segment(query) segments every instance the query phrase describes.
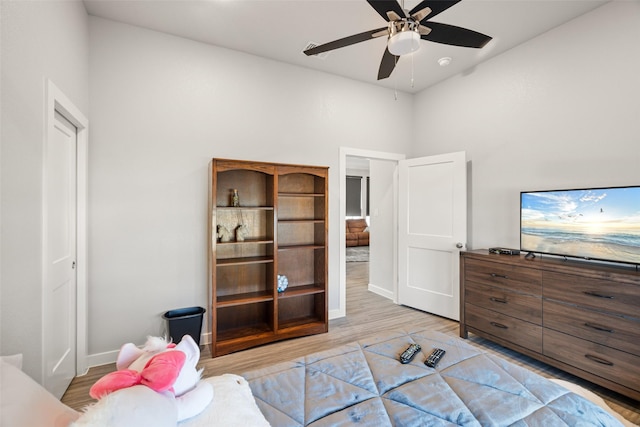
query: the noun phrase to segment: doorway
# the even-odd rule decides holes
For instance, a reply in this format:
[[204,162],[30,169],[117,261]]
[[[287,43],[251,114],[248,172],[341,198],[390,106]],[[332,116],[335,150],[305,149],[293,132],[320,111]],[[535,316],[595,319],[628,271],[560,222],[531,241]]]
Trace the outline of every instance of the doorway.
[[[396,280],[397,258],[396,254],[397,246],[397,237],[395,233],[395,217],[388,218],[388,215],[392,215],[397,211],[397,196],[394,189],[389,195],[387,185],[381,185],[381,181],[386,182],[389,188],[397,189],[397,177],[395,171],[397,162],[405,158],[403,154],[381,152],[341,147],[340,152],[340,206],[346,206],[346,186],[347,166],[350,160],[354,161],[358,164],[368,164],[370,177],[371,211],[371,220],[374,227],[381,221],[389,231],[377,233],[375,229],[371,228],[370,236],[369,289],[395,301],[397,285]],[[330,313],[330,318],[345,317],[346,310],[346,209],[340,208],[340,256],[340,282],[339,309]],[[379,275],[378,271],[372,271],[371,265],[382,268],[387,269],[388,276],[392,278],[392,282],[385,287],[377,286],[376,279]],[[378,193],[386,193],[386,201],[389,214],[380,209],[376,212],[376,203],[373,199],[378,197]],[[386,256],[382,255],[377,249],[388,251],[392,255]],[[377,179],[381,174],[387,178]],[[377,258],[383,258],[382,262],[377,262]],[[386,243],[381,245],[381,241]]]
[[[461,152],[404,160],[404,155],[340,148],[340,206],[344,207],[346,203],[345,190],[346,167],[349,156],[367,158],[370,162],[371,188],[372,198],[378,184],[372,169],[379,166],[387,170],[387,178],[379,181],[388,183],[391,196],[376,204],[372,199],[371,214],[376,215],[376,207],[389,206],[391,214],[389,240],[383,245],[389,252],[376,260],[378,234],[372,221],[370,237],[370,267],[392,268],[387,276],[369,270],[369,290],[380,294],[398,303],[453,318],[458,318],[454,308],[459,306],[458,275],[459,251],[466,246],[466,154]],[[340,208],[340,313],[330,313],[331,318],[346,316],[345,210]],[[399,301],[400,289],[404,290],[415,288],[430,296],[442,294],[447,302],[446,306],[454,309],[441,313],[429,306],[416,305],[411,296]],[[385,287],[375,287],[376,276],[387,277]],[[422,223],[424,218],[436,218],[426,229]],[[405,189],[413,188],[411,197],[400,189],[399,181]],[[418,245],[416,240],[427,238],[427,246]],[[428,262],[440,268],[423,269]],[[425,196],[429,198],[428,204],[423,203]],[[433,245],[430,238],[434,238],[438,245]],[[414,173],[407,174],[409,167]],[[407,177],[412,178],[409,186]],[[397,220],[402,214],[402,221]]]
[[353,275],[357,274],[358,278],[357,282],[362,286],[368,288],[370,284],[369,278],[370,274],[369,268],[370,236],[370,160],[362,157],[347,156],[346,195],[346,204],[345,208],[346,214],[346,256],[345,263],[347,282],[347,302],[349,298],[349,287]]

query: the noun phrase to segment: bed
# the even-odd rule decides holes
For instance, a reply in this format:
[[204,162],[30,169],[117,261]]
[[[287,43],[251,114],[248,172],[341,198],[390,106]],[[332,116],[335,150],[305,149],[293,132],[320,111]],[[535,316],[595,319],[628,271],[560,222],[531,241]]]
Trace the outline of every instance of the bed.
[[[239,375],[226,374],[201,380],[211,383],[214,389],[214,400],[200,415],[180,423],[179,427],[355,426],[441,426],[454,425],[477,426],[634,426],[618,414],[608,410],[604,401],[588,400],[560,385],[545,379],[534,373],[474,347],[457,337],[430,331],[421,330],[388,332],[347,345]],[[44,426],[65,427],[80,416],[78,412],[64,405],[42,387],[21,371],[21,356],[15,357],[0,357],[0,424],[4,427]],[[444,348],[447,352],[435,369],[426,367],[422,362],[433,347]],[[423,350],[408,364],[398,363],[398,355],[411,343],[419,343]]]
[[[432,331],[420,330],[388,332],[350,344],[265,368],[244,373],[258,406],[272,426],[443,426],[454,425],[477,426],[617,426],[622,425],[611,413],[562,386],[503,359],[472,346],[459,338]],[[422,350],[409,364],[401,364],[397,357],[412,343],[420,344]],[[424,366],[424,361],[433,348],[442,348],[447,352],[435,369]]]

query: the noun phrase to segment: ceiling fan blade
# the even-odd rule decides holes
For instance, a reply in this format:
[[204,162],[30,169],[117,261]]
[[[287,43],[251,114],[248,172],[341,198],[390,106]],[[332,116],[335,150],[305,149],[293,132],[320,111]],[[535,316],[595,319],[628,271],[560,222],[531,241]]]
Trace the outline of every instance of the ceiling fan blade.
[[378,37],[385,35],[388,35],[387,27],[384,27],[372,30],[340,39],[305,50],[304,53],[308,56],[319,54],[328,51],[344,47],[369,40]]
[[[424,0],[412,9],[409,11],[409,15],[415,19],[420,22],[426,18],[432,18],[437,15],[451,7],[462,0]],[[422,16],[420,12],[427,8],[431,11],[426,15]]]
[[387,13],[388,21],[399,21],[403,18],[396,13],[397,12],[392,11],[388,11]]
[[493,38],[475,31],[451,25],[429,21],[424,23],[424,25],[432,30],[429,34],[421,35],[421,39],[444,44],[465,47],[482,48]]
[[384,20],[388,22],[392,19],[387,15],[387,12],[395,12],[398,16],[402,17],[406,17],[405,12],[400,5],[396,0],[366,0],[378,13]]
[[422,9],[411,15],[411,16],[416,22],[420,22],[421,21],[431,14],[432,10],[428,7],[426,7]]
[[432,31],[431,28],[425,27],[427,26],[419,25],[418,30],[419,34],[422,35],[426,35],[430,33]]
[[394,70],[399,57],[394,55],[389,52],[388,48],[386,48],[381,61],[378,74],[378,80],[380,80],[388,78]]

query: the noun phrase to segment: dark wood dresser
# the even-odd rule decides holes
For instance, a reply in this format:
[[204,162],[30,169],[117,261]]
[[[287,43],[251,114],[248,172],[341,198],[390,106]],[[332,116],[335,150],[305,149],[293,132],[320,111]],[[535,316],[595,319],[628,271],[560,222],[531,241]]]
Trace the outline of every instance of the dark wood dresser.
[[550,257],[527,259],[522,256],[489,254],[487,249],[461,253],[461,303],[460,336],[466,338],[470,332],[640,401],[640,272],[629,266],[614,266]]

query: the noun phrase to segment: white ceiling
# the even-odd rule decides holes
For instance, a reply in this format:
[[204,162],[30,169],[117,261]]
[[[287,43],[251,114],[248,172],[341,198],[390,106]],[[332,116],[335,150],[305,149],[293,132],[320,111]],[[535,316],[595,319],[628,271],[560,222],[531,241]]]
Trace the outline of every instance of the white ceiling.
[[[324,59],[306,56],[302,52],[309,42],[321,44],[355,34],[386,26],[386,21],[364,0],[84,0],[89,14],[162,32],[299,66],[323,71],[356,80],[411,93],[418,92],[453,75],[457,74],[589,11],[609,0],[464,0],[434,18],[435,21],[471,29],[492,36],[493,40],[482,49],[463,48],[422,41],[420,50],[412,55],[402,57],[390,78],[376,81],[379,64],[387,41],[382,37],[332,51]],[[441,68],[436,61],[442,57],[452,57],[451,65]],[[404,8],[410,11],[420,0],[405,0]]]

